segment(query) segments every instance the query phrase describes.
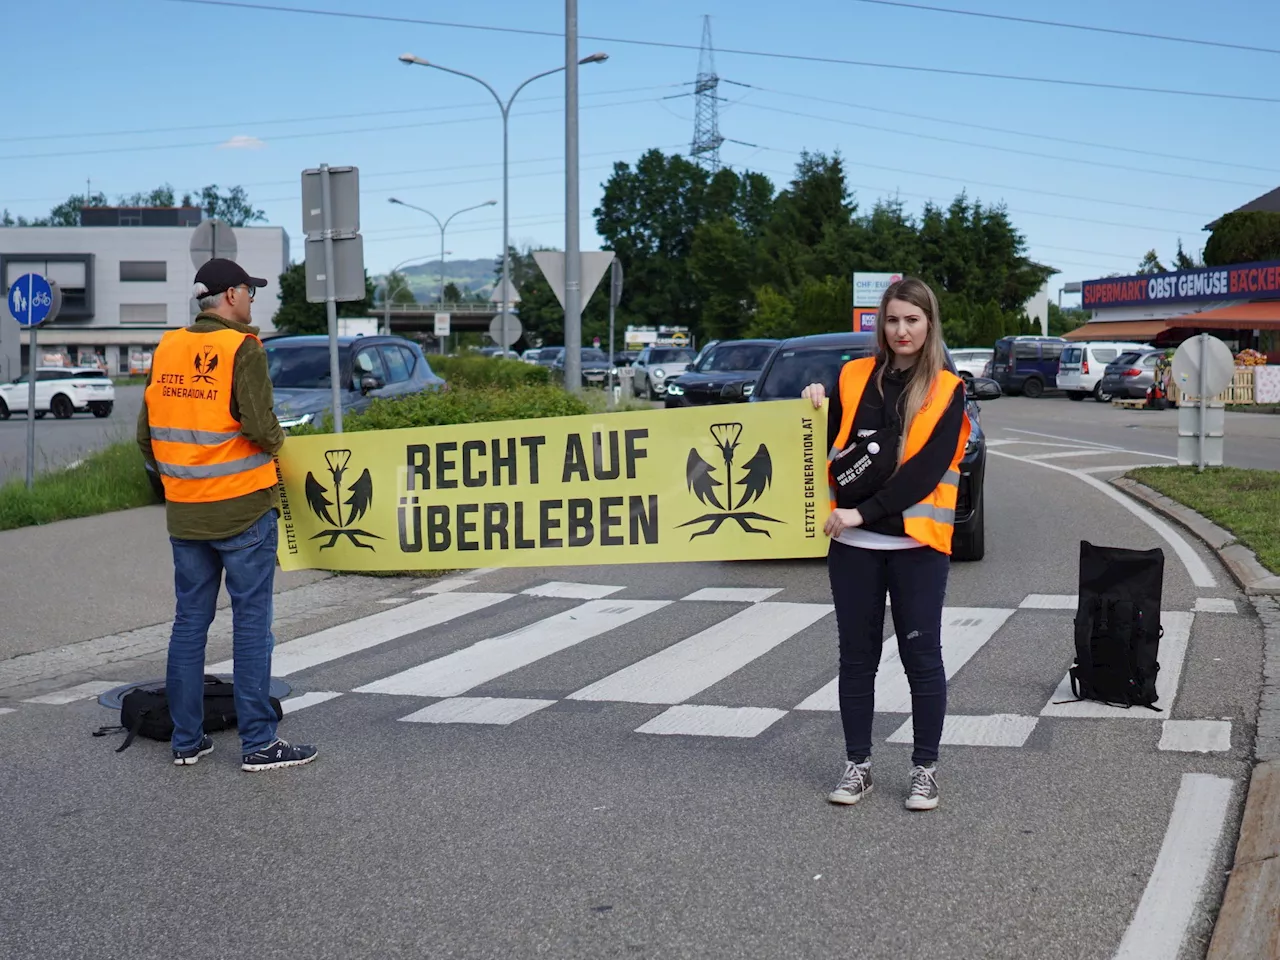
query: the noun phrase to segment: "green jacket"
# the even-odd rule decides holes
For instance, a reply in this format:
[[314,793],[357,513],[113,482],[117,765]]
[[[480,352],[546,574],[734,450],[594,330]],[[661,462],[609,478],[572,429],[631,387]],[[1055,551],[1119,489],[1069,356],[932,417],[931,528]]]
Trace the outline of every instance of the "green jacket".
[[[241,424],[241,434],[268,453],[277,454],[286,439],[273,410],[273,393],[265,351],[257,338],[245,338],[234,359],[230,408],[230,415]],[[245,531],[271,509],[279,509],[278,491],[275,485],[268,488],[225,500],[202,503],[165,502],[169,535],[178,539],[213,541],[229,538]],[[211,313],[200,313],[186,330],[204,334],[224,328],[257,336],[259,328],[223,318]],[[137,425],[137,442],[147,462],[154,467],[156,462],[151,443],[149,415],[144,394]],[[152,381],[148,373],[147,386]]]

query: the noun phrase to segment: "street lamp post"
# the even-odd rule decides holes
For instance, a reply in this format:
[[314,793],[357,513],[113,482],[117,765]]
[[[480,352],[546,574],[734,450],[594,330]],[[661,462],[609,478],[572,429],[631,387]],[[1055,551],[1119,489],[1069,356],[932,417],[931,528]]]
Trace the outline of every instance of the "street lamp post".
[[[503,125],[503,255],[501,315],[502,319],[502,342],[500,348],[507,349],[510,286],[509,241],[509,120],[511,107],[519,93],[532,82],[565,70],[565,65],[536,74],[522,82],[505,102],[490,84],[478,77],[465,72],[430,62],[415,55],[405,53],[398,58],[401,62],[432,68],[472,80],[482,85],[493,97],[501,112]],[[579,64],[598,63],[608,59],[607,54],[597,53],[580,60]]]
[[383,333],[389,335],[391,331],[390,312],[390,292],[389,283],[390,277],[402,267],[420,260],[429,259],[426,257],[414,257],[403,261],[390,269],[381,284],[384,301],[384,328]]
[[429,210],[392,197],[387,201],[425,214],[432,218],[440,229],[441,243],[440,272],[440,292],[438,302],[443,305],[443,296],[445,281],[445,233],[450,222],[460,214],[489,206],[496,205],[497,200],[489,200],[482,203],[459,210],[450,215],[443,223]]

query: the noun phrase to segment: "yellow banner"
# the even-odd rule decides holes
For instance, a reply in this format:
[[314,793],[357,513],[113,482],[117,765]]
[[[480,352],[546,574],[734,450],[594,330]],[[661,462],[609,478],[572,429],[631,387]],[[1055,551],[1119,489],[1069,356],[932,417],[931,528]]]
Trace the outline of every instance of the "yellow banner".
[[825,474],[826,410],[798,400],[295,437],[288,438],[279,457],[282,507],[279,556],[282,568],[373,571],[819,557],[828,549],[822,529],[828,510]]

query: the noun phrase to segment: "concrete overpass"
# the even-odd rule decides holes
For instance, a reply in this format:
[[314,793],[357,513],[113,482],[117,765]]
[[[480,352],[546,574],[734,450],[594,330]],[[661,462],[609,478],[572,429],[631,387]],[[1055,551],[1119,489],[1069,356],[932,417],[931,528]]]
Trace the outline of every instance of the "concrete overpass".
[[368,316],[378,319],[381,330],[389,314],[391,332],[400,335],[434,334],[434,319],[439,312],[451,315],[451,332],[487,332],[491,321],[499,311],[499,305],[487,303],[445,303],[432,304],[417,303],[405,304],[391,304],[387,307],[380,305],[370,310]]

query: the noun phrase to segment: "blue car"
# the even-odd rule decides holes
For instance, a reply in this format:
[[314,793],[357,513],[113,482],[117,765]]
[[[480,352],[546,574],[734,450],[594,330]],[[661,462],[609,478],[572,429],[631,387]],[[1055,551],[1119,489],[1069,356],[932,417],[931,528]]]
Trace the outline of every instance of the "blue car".
[[[873,355],[875,348],[874,334],[850,332],[796,337],[779,342],[759,375],[749,402],[798,399],[807,384],[818,382],[824,385],[829,396],[836,391],[841,370],[851,360]],[[980,561],[985,553],[984,495],[986,439],[981,426],[979,400],[995,400],[1003,395],[1000,385],[994,380],[976,377],[966,381],[966,411],[972,431],[961,463],[952,557],[956,561]],[[955,366],[948,351],[947,368],[955,373]]]
[[[441,390],[446,382],[433,372],[419,345],[402,337],[378,335],[339,338],[340,399],[344,415],[365,410],[375,399],[398,397],[420,392]],[[264,342],[273,389],[275,414],[285,430],[320,421],[332,407],[329,337],[320,335],[268,337]],[[158,496],[163,500],[163,487],[160,479],[147,463],[148,480]]]

